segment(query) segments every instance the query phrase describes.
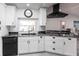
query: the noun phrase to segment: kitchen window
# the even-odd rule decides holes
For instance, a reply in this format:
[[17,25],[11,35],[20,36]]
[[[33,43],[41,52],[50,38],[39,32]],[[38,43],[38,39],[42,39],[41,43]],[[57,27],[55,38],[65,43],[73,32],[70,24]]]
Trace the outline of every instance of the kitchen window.
[[19,31],[22,32],[26,32],[30,33],[35,31],[36,25],[36,20],[19,20]]
[[79,28],[79,21],[74,21],[74,26],[75,28]]

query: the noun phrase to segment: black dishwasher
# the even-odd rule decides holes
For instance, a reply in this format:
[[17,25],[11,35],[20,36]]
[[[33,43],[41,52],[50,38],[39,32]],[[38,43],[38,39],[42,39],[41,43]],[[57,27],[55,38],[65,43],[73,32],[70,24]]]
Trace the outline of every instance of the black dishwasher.
[[3,56],[14,56],[18,54],[18,40],[17,42],[18,38],[19,37],[14,36],[10,37],[12,36],[5,36],[7,37],[2,37],[3,43]]

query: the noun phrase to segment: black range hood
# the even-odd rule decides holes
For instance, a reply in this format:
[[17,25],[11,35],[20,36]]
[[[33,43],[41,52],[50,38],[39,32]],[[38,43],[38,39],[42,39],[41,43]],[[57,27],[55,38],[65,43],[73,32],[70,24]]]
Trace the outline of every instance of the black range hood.
[[54,5],[53,6],[53,12],[51,14],[47,15],[47,18],[62,18],[68,15],[69,14],[64,13],[59,11],[60,7],[60,4],[58,3]]

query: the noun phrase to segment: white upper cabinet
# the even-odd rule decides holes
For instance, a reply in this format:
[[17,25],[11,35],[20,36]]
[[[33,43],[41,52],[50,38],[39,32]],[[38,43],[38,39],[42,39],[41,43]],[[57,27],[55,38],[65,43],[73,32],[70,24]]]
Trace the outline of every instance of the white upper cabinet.
[[39,13],[39,25],[41,26],[45,26],[46,24],[46,8],[40,8]]
[[5,30],[6,32],[5,25],[5,9],[6,5],[4,3],[0,3],[0,56],[4,55],[3,54],[2,49],[2,35],[3,37],[6,33]]
[[6,9],[5,10],[6,6],[4,3],[0,3],[0,36],[4,36],[7,35],[7,30],[5,26],[5,25],[6,20],[5,22],[6,19],[5,15]]
[[16,16],[15,12],[16,14],[15,10],[16,12],[16,7],[14,6],[7,6],[6,9],[6,25],[10,25],[8,26],[12,25],[10,26],[15,25],[15,17],[16,19],[15,15]]
[[2,3],[0,3],[0,20],[4,19],[5,9],[5,5]]

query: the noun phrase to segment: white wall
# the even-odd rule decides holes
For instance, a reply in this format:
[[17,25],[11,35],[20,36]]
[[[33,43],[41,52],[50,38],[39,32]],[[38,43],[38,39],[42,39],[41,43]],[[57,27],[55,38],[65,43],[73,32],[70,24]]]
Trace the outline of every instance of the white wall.
[[[17,15],[17,19],[19,17],[25,17],[24,14],[25,9],[17,9],[17,13],[16,11]],[[31,18],[38,18],[39,15],[37,14],[39,13],[38,10],[36,10],[32,9],[33,15]]]
[[79,22],[79,17],[78,17],[71,15],[66,16],[68,17],[62,18],[51,18],[47,19],[46,31],[47,30],[60,30],[61,28],[60,23],[61,21],[65,21],[66,23],[66,28],[71,28],[73,32],[74,30],[73,21],[78,20]]
[[[79,4],[66,4],[68,3],[65,4],[64,3],[60,4],[61,13],[62,12],[64,12],[70,14],[66,17],[62,18],[48,18],[47,21],[46,30],[60,30],[61,29],[60,22],[61,21],[65,21],[66,23],[66,28],[71,28],[72,30],[73,31],[74,31],[73,22],[73,21],[78,20],[79,22],[79,16],[78,18],[79,12],[78,14],[79,9],[79,7],[78,9]],[[47,14],[49,14],[54,11],[53,10],[52,6],[47,9]]]
[[[74,20],[79,20],[79,17],[72,15],[69,14],[67,17],[63,18],[53,18],[47,19],[46,31],[47,30],[52,30],[57,29],[55,30],[60,30],[60,21],[63,21],[61,20],[66,21],[66,28],[72,28],[72,32],[74,30],[73,23]],[[18,19],[19,17],[22,18],[26,18],[24,15],[24,10],[26,9],[16,9],[16,28],[11,31],[18,31],[18,27],[19,27],[18,23]],[[30,18],[39,18],[39,10],[32,10],[33,12],[33,16]],[[49,7],[47,11],[47,15],[48,14],[50,13],[54,11],[52,9],[54,8],[50,7]],[[39,27],[38,29],[39,25],[38,23],[37,28],[37,30],[41,30],[40,29]],[[59,7],[62,7],[63,3],[62,5]],[[39,23],[39,21],[37,22]]]
[[[29,19],[24,16],[24,11],[27,9],[16,9],[16,15],[15,19],[16,19],[15,23],[16,27],[15,28],[11,28],[11,30],[9,30],[14,32],[19,30],[19,19],[17,18],[24,18]],[[33,15],[31,18],[32,19],[36,19],[38,23],[39,11],[39,10],[32,9]],[[37,28],[36,32],[38,30]],[[36,26],[38,27],[37,24]]]

